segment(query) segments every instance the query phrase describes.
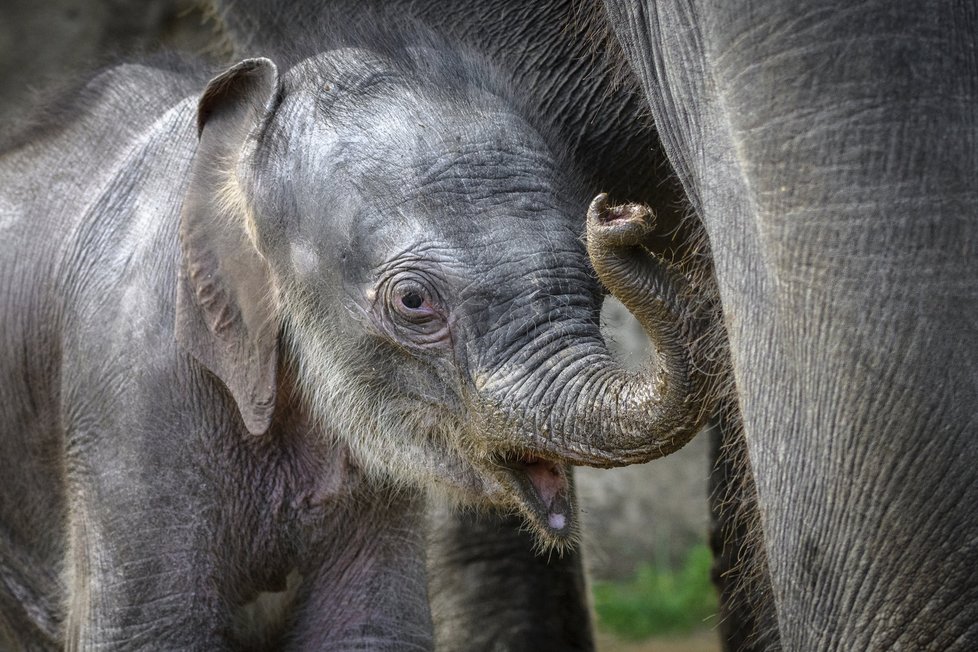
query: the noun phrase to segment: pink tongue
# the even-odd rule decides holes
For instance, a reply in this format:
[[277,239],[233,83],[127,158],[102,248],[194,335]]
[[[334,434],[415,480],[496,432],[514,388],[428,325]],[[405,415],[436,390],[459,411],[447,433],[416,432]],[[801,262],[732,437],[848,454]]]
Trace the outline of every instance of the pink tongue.
[[526,463],[525,467],[529,480],[547,508],[549,525],[556,530],[562,529],[566,526],[568,504],[566,496],[566,482],[558,467],[552,463],[542,460],[536,462]]

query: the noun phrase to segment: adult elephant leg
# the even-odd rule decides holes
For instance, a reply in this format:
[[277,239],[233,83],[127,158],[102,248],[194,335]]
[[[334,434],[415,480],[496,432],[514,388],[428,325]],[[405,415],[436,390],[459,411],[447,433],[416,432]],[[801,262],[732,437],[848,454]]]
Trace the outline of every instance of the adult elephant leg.
[[754,482],[738,413],[726,410],[714,423],[707,434],[710,438],[710,453],[713,464],[709,480],[709,504],[711,515],[710,546],[714,556],[712,579],[719,598],[719,621],[717,627],[724,650],[728,652],[747,652],[776,649],[778,645],[777,621],[770,589],[770,580],[758,521],[759,515]]
[[787,649],[977,649],[978,640],[978,450],[975,446],[978,354],[978,176],[978,65],[974,55],[978,13],[968,4],[839,2],[818,5],[772,0],[757,2],[609,2],[609,13],[632,67],[641,77],[665,148],[710,236],[751,466],[755,471],[760,516],[782,643]]
[[430,513],[429,558],[429,586],[435,630],[436,650],[528,651],[547,650],[585,651],[595,649],[580,549],[566,550],[562,553],[541,553],[520,517],[493,512],[453,511],[441,505]]

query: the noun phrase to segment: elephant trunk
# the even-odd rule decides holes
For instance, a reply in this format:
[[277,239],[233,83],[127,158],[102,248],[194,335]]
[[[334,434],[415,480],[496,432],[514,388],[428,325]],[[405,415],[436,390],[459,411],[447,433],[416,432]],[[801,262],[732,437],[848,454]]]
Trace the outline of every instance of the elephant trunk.
[[544,338],[545,350],[529,384],[545,388],[532,393],[536,399],[485,400],[479,411],[487,423],[481,424],[515,445],[515,453],[531,460],[541,457],[574,464],[607,467],[645,462],[678,450],[703,426],[710,413],[712,366],[706,328],[706,305],[689,291],[688,282],[663,260],[641,246],[651,232],[652,214],[640,205],[608,206],[606,194],[594,198],[587,215],[587,250],[599,279],[637,318],[654,344],[655,352],[650,364],[640,372],[629,371],[613,358],[600,335],[577,337],[565,335]]

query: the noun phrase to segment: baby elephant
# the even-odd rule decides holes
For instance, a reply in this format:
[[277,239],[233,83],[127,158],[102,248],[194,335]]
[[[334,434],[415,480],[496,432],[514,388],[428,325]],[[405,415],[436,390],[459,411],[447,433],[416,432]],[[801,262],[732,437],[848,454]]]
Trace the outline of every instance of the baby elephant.
[[[710,364],[699,344],[701,323],[678,278],[640,246],[652,224],[640,206],[609,207],[603,195],[592,203],[583,240],[585,198],[554,145],[523,116],[517,92],[478,59],[421,37],[336,49],[303,61],[281,75],[269,59],[246,59],[210,81],[198,99],[199,75],[181,67],[124,66],[101,73],[45,124],[27,131],[0,156],[0,315],[0,478],[0,635],[2,646],[218,650],[260,645],[352,649],[424,649],[433,646],[425,574],[422,510],[426,491],[441,491],[461,505],[495,505],[521,512],[544,545],[562,546],[577,526],[567,465],[613,466],[646,461],[680,448],[704,421]],[[639,317],[657,346],[646,373],[628,372],[612,359],[597,327],[603,289],[598,279]],[[289,601],[263,632],[240,626],[260,592],[283,590],[289,576]]]

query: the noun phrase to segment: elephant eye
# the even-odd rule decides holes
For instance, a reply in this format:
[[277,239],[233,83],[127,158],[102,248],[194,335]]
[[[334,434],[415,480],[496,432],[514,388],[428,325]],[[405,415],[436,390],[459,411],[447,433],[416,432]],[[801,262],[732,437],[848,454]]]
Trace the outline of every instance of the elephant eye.
[[407,278],[398,281],[393,284],[388,302],[399,317],[412,323],[421,323],[434,319],[439,315],[435,307],[431,291],[417,279]]
[[402,304],[409,309],[414,310],[419,308],[423,305],[424,301],[421,295],[415,292],[410,292],[401,297]]
[[379,283],[373,315],[383,334],[401,344],[414,348],[444,348],[450,341],[450,337],[447,306],[438,291],[439,279],[424,270],[413,268],[396,272]]

